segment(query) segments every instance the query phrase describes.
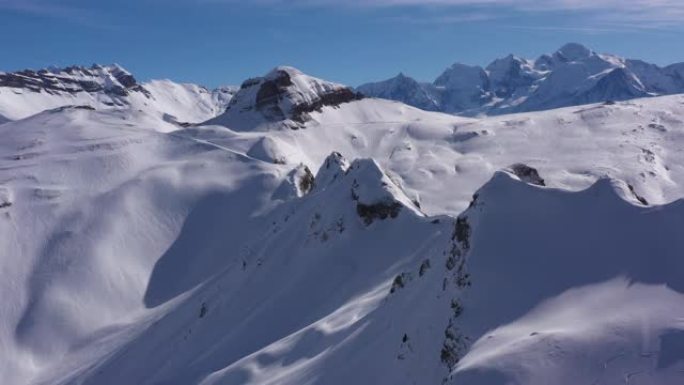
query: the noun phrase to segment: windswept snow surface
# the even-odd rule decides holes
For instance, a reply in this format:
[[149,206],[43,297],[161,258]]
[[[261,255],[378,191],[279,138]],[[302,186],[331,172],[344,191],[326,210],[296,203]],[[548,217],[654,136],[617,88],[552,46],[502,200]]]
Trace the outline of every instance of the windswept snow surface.
[[183,128],[152,110],[59,108],[0,125],[0,291],[0,369],[3,384],[443,384],[577,384],[680,384],[684,379],[684,306],[684,244],[678,231],[684,226],[683,188],[684,96],[670,96],[481,119],[470,119],[424,111],[395,102],[368,98],[318,106],[294,127],[287,117],[258,121],[257,108],[240,113],[252,126],[208,125]]

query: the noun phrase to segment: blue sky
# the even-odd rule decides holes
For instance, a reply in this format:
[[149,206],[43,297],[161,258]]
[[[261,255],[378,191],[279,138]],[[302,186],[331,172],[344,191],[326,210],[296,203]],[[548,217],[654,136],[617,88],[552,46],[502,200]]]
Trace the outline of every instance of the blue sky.
[[663,65],[684,60],[684,0],[438,0],[260,0],[254,1],[222,0],[0,0],[0,70],[35,69],[53,65],[120,63],[140,79],[165,78],[214,86],[221,84],[238,84],[247,77],[260,75],[279,64],[293,65],[312,75],[353,85],[390,77],[401,71],[420,80],[432,80],[452,62],[485,65],[495,58],[511,53],[532,58],[559,48],[565,42],[580,42],[599,52],[610,52]]

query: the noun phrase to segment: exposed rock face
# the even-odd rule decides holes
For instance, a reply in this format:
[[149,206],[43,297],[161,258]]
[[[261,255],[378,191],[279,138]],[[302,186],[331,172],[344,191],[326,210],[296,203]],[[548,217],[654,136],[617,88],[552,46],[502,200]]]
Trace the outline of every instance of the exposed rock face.
[[302,193],[302,194],[306,194],[313,189],[315,183],[315,179],[313,174],[307,166],[304,166],[302,173],[298,181],[298,185],[299,189]]
[[25,70],[12,73],[0,73],[0,87],[20,88],[34,92],[44,91],[51,94],[60,93],[68,93],[73,94],[83,92],[93,93],[103,92],[118,96],[125,96],[132,92],[140,92],[149,96],[149,92],[144,87],[137,83],[136,79],[129,72],[117,65],[105,66],[94,65],[90,67],[73,66],[62,69],[41,70],[37,71]]
[[402,206],[399,202],[392,201],[390,202],[380,202],[368,205],[369,204],[357,203],[357,213],[364,221],[368,225],[377,219],[383,220],[389,218],[396,218],[401,210]]
[[351,196],[356,204],[356,212],[366,225],[370,225],[376,220],[395,219],[405,208],[417,214],[422,215],[417,207],[406,195],[402,188],[393,181],[373,159],[356,159],[349,167],[345,175],[345,180],[351,180]]
[[302,123],[308,120],[308,113],[316,111],[321,111],[322,107],[329,106],[336,106],[353,101],[362,99],[363,95],[355,92],[348,88],[342,88],[320,95],[320,98],[310,103],[302,103],[294,106],[292,110],[292,119],[298,122]]
[[333,107],[364,98],[362,94],[342,85],[307,76],[293,67],[278,67],[263,77],[249,79],[242,84],[240,89],[231,101],[224,114],[207,122],[209,124],[218,124],[227,126],[234,129],[251,129],[264,123],[290,122],[289,126],[294,129],[299,128],[302,124],[310,119],[310,113],[318,111],[327,106]]
[[285,119],[284,113],[279,107],[280,98],[286,91],[288,87],[293,85],[290,77],[288,73],[284,71],[278,71],[277,76],[272,79],[265,80],[259,84],[255,102],[255,108],[271,120],[281,120]]
[[274,199],[287,200],[303,196],[309,193],[314,188],[315,182],[314,176],[309,167],[303,164],[299,164],[287,174],[286,178],[280,185],[278,189],[274,192],[273,197]]
[[522,181],[531,184],[542,186],[546,186],[544,179],[540,177],[539,173],[536,169],[521,163],[517,163],[510,166],[511,171]]
[[19,120],[43,111],[71,105],[88,105],[98,109],[132,109],[158,116],[165,121],[184,127],[204,121],[223,112],[236,91],[237,87],[226,86],[211,90],[196,84],[178,83],[168,80],[153,80],[140,84],[133,75],[119,65],[93,65],[89,67],[78,66],[20,71],[10,73],[0,72],[0,122],[7,120]]

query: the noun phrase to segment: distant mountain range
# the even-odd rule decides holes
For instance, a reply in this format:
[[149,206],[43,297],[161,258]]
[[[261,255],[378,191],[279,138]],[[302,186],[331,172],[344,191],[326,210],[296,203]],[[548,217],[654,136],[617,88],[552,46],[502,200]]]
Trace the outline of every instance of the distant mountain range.
[[401,73],[393,78],[383,81],[361,85],[356,89],[367,96],[396,100],[423,109],[471,116],[481,114],[499,114],[542,110],[598,102],[627,100],[632,98],[684,93],[684,62],[662,67],[639,60],[626,59],[615,55],[597,53],[580,44],[568,43],[551,55],[543,55],[533,61],[512,55],[496,60],[484,68],[457,63],[448,68],[433,83],[423,83]]
[[21,119],[45,110],[71,105],[85,105],[99,109],[108,109],[131,108],[153,112],[171,121],[195,123],[206,120],[222,112],[238,88],[229,86],[211,90],[195,84],[182,84],[167,80],[155,80],[140,84],[130,72],[118,65],[95,65],[89,67],[81,66],[72,66],[64,68],[50,68],[38,70],[25,70],[14,72],[0,72],[0,121]]
[[[243,128],[294,114],[294,125],[300,124],[307,114],[323,106],[357,99],[365,96],[398,101],[425,110],[468,116],[489,115],[542,110],[599,102],[628,100],[634,98],[684,93],[684,62],[662,67],[642,61],[622,58],[611,54],[599,54],[580,44],[568,43],[552,54],[530,60],[512,55],[494,61],[484,68],[457,63],[448,68],[432,83],[420,82],[402,73],[388,80],[361,85],[355,89],[308,76],[291,67],[279,67],[264,77],[245,80],[241,87],[227,86],[211,89],[199,85],[162,80],[139,83],[131,73],[118,65],[76,66],[0,73],[0,123],[24,118],[45,110],[70,105],[85,105],[100,109],[132,108],[156,114],[171,122],[182,124],[200,123],[216,118],[225,112],[236,92],[241,95],[232,104],[232,111],[213,123],[238,125]],[[246,105],[253,105],[260,114],[244,114]],[[292,99],[299,105],[284,105]],[[249,122],[255,115],[260,118]]]

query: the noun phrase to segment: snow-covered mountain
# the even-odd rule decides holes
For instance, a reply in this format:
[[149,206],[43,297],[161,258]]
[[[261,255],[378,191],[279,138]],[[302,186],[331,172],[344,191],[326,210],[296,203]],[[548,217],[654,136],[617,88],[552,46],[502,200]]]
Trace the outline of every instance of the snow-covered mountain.
[[245,81],[230,102],[225,112],[219,116],[208,121],[204,124],[218,124],[241,130],[253,129],[265,123],[282,124],[286,121],[291,128],[296,128],[309,120],[312,112],[320,111],[324,107],[335,107],[341,104],[361,99],[362,95],[358,94],[348,87],[309,76],[292,67],[282,66],[274,69],[263,77],[249,79]]
[[401,73],[395,77],[381,82],[365,84],[359,88],[364,94],[379,98],[401,101],[406,104],[428,111],[440,111],[440,103],[438,93],[431,85],[419,82]]
[[599,102],[628,100],[633,98],[684,93],[683,63],[670,65],[664,68],[638,60],[625,59],[614,55],[597,53],[579,44],[570,42],[551,55],[543,55],[535,60],[530,60],[511,55],[494,61],[485,68],[456,63],[446,70],[432,83],[420,83],[402,74],[389,80],[361,85],[357,89],[366,96],[395,100],[424,109],[472,116],[480,114],[502,114],[516,112],[534,111]]
[[29,70],[8,73],[0,72],[0,121],[21,119],[48,109],[74,105],[88,106],[99,109],[142,109],[155,112],[166,119],[186,123],[195,123],[203,121],[222,113],[236,91],[236,87],[221,87],[210,91],[204,87],[192,84],[181,84],[166,80],[157,80],[139,84],[131,73],[118,65],[101,66],[95,65],[89,67],[74,66],[65,68],[52,68],[35,71]]
[[[684,259],[680,229],[684,224],[684,96],[677,95],[475,119],[422,110],[389,100],[360,97],[346,87],[308,76],[288,66],[243,84],[224,114],[204,125],[181,126],[148,109],[62,107],[0,125],[0,297],[0,370],[4,384],[352,384],[548,384],[680,384],[684,379]],[[459,78],[446,76],[444,85]]]

